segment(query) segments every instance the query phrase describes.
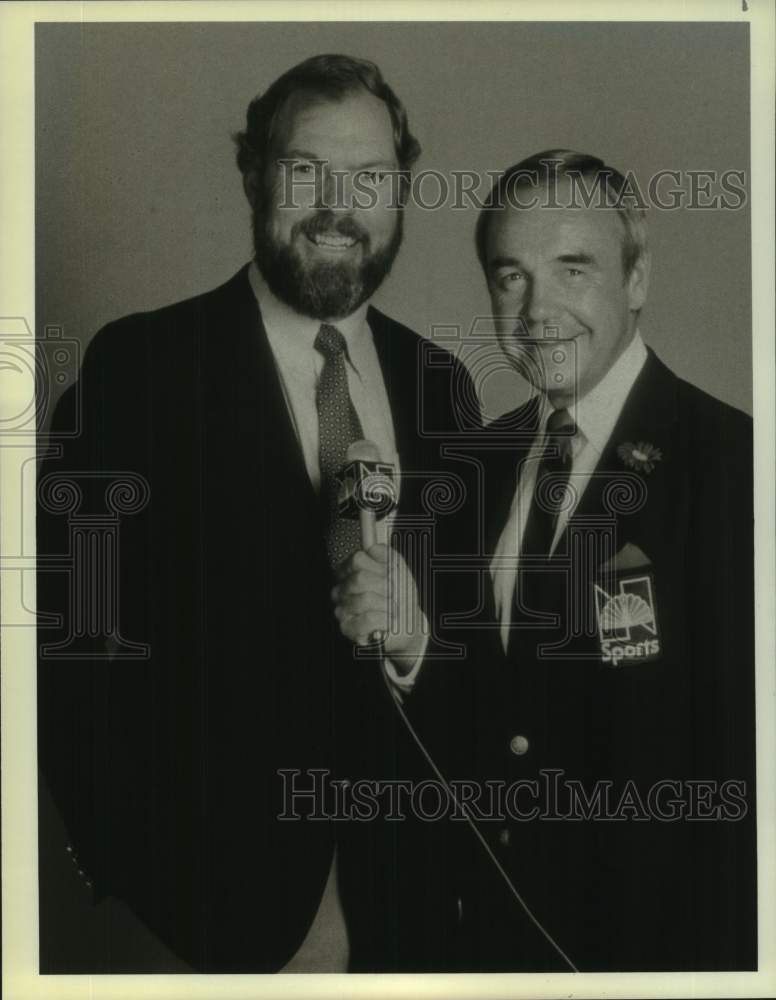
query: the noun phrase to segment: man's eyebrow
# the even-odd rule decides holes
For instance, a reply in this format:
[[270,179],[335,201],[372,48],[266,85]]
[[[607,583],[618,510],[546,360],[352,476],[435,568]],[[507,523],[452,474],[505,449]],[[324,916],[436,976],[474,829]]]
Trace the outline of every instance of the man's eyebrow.
[[351,168],[353,170],[382,169],[387,171],[398,170],[398,167],[395,162],[396,161],[381,159],[354,164]]
[[327,162],[324,158],[315,153],[301,149],[292,149],[287,151],[276,159],[283,161],[288,160],[305,160],[323,163]]
[[491,259],[488,264],[489,269],[497,269],[503,267],[520,267],[522,266],[519,258],[508,256],[502,256]]
[[[296,148],[287,151],[277,159],[283,161],[296,160],[304,160],[324,164],[330,162],[314,152]],[[388,171],[399,170],[395,160],[379,159],[362,162],[353,165],[348,168],[352,171],[360,170],[377,169],[379,168]]]
[[559,262],[564,263],[591,265],[597,264],[596,258],[591,254],[580,252],[580,253],[561,254],[556,258]]

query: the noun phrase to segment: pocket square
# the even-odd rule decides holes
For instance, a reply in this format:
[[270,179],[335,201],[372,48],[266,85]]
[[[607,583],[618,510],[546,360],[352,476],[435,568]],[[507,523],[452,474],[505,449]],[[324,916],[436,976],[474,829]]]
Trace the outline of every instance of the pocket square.
[[643,551],[637,546],[631,543],[627,543],[610,559],[603,563],[599,568],[599,572],[608,572],[632,569],[652,565],[651,561]]

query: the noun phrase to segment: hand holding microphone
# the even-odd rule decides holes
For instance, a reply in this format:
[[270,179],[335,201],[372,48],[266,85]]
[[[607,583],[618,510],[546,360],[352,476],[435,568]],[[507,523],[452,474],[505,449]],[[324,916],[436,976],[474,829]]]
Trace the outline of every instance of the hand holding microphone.
[[381,462],[377,447],[367,440],[352,443],[348,450],[346,463],[340,475],[339,515],[360,519],[362,548],[336,569],[337,583],[332,591],[336,617],[345,636],[360,646],[383,640],[385,652],[398,669],[410,670],[422,649],[425,619],[419,607],[417,590],[411,571],[400,554],[385,544],[376,542],[376,521],[386,515],[397,504],[392,465]]

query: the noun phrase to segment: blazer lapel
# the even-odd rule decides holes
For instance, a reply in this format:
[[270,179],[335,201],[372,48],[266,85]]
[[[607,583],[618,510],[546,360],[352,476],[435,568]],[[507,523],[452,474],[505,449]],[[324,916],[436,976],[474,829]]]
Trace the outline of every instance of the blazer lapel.
[[404,462],[410,462],[417,449],[416,408],[416,394],[417,374],[421,359],[407,350],[403,338],[391,336],[390,321],[371,306],[367,314],[367,321],[372,332],[392,415],[397,450],[404,469]]
[[422,513],[420,480],[413,473],[432,470],[434,466],[426,461],[427,450],[423,446],[423,440],[418,431],[417,423],[420,418],[419,408],[420,372],[421,360],[415,347],[417,341],[408,342],[400,329],[392,331],[392,321],[370,306],[366,318],[372,332],[392,417],[395,440],[402,478],[399,500],[399,509],[402,514]]
[[[649,444],[664,451],[670,444],[670,438],[676,419],[676,395],[674,377],[649,348],[648,357],[627,398],[621,413],[577,508],[566,526],[566,530],[580,519],[593,515],[599,516],[612,506],[606,495],[616,481],[615,477],[619,474],[625,487],[630,475],[645,476],[642,472],[630,467],[617,449],[641,443]],[[646,504],[650,500],[647,492]]]
[[266,504],[283,510],[280,523],[288,519],[289,507],[303,510],[307,521],[318,512],[317,498],[311,484],[258,306],[244,267],[223,289],[222,294],[214,301],[212,313],[207,317],[206,365],[207,403],[219,436],[212,446],[220,452],[218,463],[226,478],[220,488],[228,489],[228,480],[240,470],[240,481],[257,495],[262,495]]

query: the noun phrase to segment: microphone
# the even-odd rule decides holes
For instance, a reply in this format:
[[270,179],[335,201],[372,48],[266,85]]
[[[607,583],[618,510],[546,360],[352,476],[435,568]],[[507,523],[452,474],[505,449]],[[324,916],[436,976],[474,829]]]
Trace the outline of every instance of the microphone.
[[[360,521],[362,547],[365,551],[376,543],[376,521],[384,517],[396,506],[397,500],[393,464],[381,462],[379,450],[373,442],[366,440],[352,442],[346,453],[346,462],[338,474],[339,485],[338,494],[338,513],[344,517]],[[384,656],[384,643],[388,633],[377,629],[370,637],[380,658]]]
[[352,443],[347,450],[345,463],[338,474],[339,485],[338,494],[338,512],[340,516],[360,521],[362,547],[366,550],[376,543],[376,522],[395,508],[397,500],[393,464],[380,461],[379,449],[372,441],[360,440]]

